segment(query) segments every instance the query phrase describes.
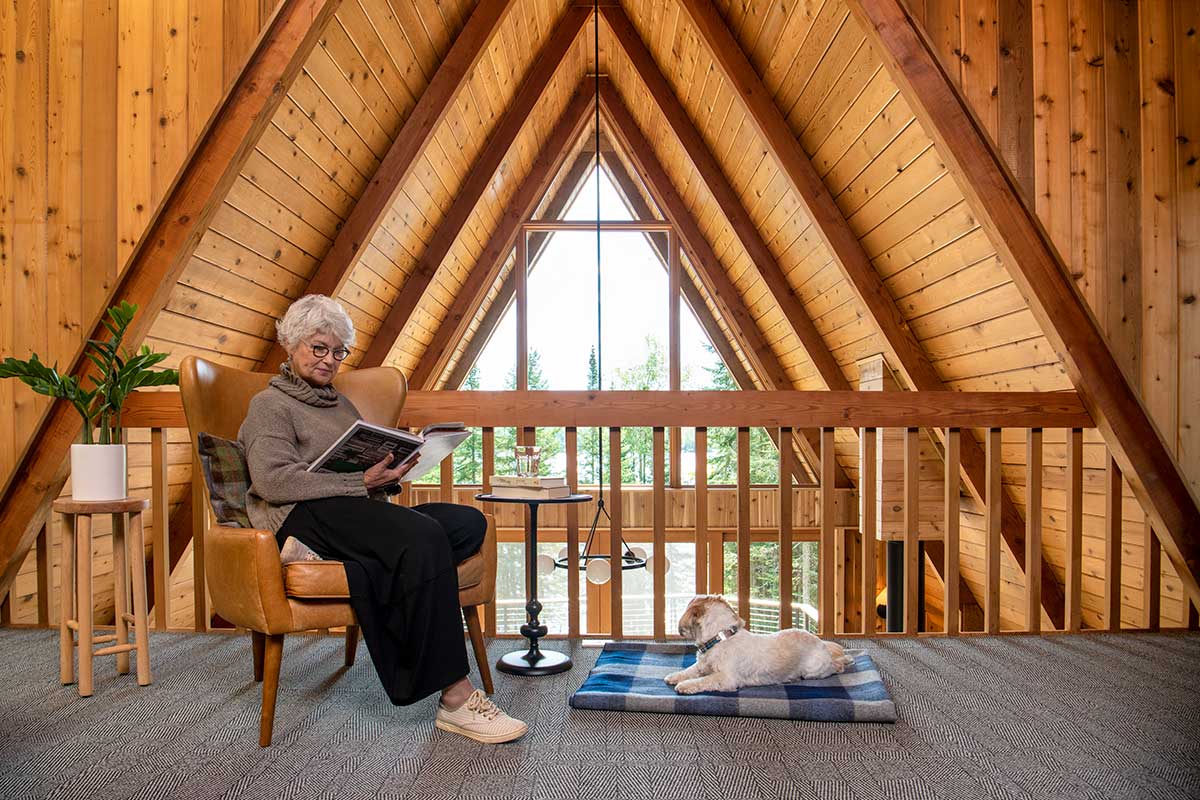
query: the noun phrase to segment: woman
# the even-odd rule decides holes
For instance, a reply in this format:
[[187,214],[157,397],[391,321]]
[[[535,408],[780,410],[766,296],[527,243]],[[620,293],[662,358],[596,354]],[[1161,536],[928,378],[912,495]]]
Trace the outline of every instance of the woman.
[[457,564],[480,549],[486,530],[485,517],[475,508],[439,503],[406,508],[383,501],[386,487],[395,486],[409,466],[391,466],[392,455],[360,474],[309,473],[306,468],[361,415],[331,384],[356,337],[351,319],[339,303],[323,295],[308,295],[291,305],[277,328],[279,342],[289,356],[268,388],[254,397],[239,434],[249,465],[248,514],[256,527],[274,531],[281,546],[292,536],[324,558],[344,562],[352,604],[379,677],[394,705],[409,705],[441,689],[436,726],[485,743],[507,742],[523,736],[528,726],[504,713],[467,680],[469,669],[458,601]]

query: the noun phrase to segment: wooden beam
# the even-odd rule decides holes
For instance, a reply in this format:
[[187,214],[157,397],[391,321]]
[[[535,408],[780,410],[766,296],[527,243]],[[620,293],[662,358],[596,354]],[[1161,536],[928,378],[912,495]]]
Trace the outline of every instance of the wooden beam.
[[[747,111],[747,118],[767,146],[793,190],[804,205],[821,240],[833,256],[859,301],[879,329],[891,363],[897,366],[911,388],[920,391],[945,390],[945,386],[855,234],[755,70],[709,0],[680,0],[680,4],[696,27],[733,91]],[[985,503],[985,461],[982,449],[972,436],[961,437],[961,472],[970,493],[981,504]],[[1024,519],[1006,492],[1002,499],[1002,537],[1017,566],[1025,570]],[[1042,565],[1042,602],[1053,621],[1062,618],[1063,592],[1047,564]],[[934,431],[940,438],[944,431]]]
[[[140,311],[126,332],[125,345],[135,348],[142,342],[170,295],[189,258],[242,167],[338,5],[339,0],[289,0],[280,6],[239,76],[195,146],[129,260],[119,280],[87,326],[91,338],[108,338],[100,320],[105,309],[122,300],[138,304]],[[77,440],[82,422],[70,404],[59,400],[49,407],[18,464],[0,502],[0,593],[9,586],[37,533],[37,525],[66,479],[64,463],[70,444]],[[90,373],[92,366],[81,347],[70,363],[70,372],[81,377]]]
[[899,0],[849,1],[849,5],[939,151],[997,249],[1092,416],[1135,495],[1150,517],[1191,601],[1200,603],[1200,509],[1167,445],[1163,442],[1133,386],[1126,378],[1051,241],[1029,206],[1022,202],[1018,186],[939,63]]
[[834,390],[850,390],[850,384],[745,208],[740,197],[727,178],[721,165],[706,143],[630,20],[621,7],[606,7],[602,13],[616,40],[624,51],[710,192],[717,206],[742,244],[777,304],[828,388]]
[[[474,68],[498,31],[514,0],[480,0],[392,143],[306,287],[305,294],[321,294],[336,297],[380,225],[385,214],[393,205],[406,180],[445,116],[453,106]],[[287,356],[277,341],[261,362],[260,371],[274,372]]]
[[[514,295],[514,281],[510,271],[483,317],[445,381],[441,385],[442,373],[431,373],[424,386],[418,388],[435,389],[442,385],[451,389],[459,388],[482,351],[486,346]],[[558,180],[559,186],[545,206],[544,213],[550,218],[560,218],[579,192],[594,161],[594,154],[589,150],[579,154],[563,176]],[[531,270],[536,266],[548,241],[548,233],[539,232],[530,235],[529,240]],[[436,353],[428,352],[421,357],[435,358]]]
[[537,55],[505,111],[454,197],[453,202],[403,286],[358,366],[362,368],[378,366],[382,364],[417,307],[426,290],[482,197],[492,184],[494,177],[542,94],[578,37],[589,15],[586,8],[570,7]]
[[475,314],[511,252],[522,224],[534,210],[589,122],[594,100],[585,79],[572,97],[554,129],[544,143],[529,173],[507,205],[499,223],[487,243],[426,350],[437,358],[422,358],[409,380],[411,386],[427,386],[432,378],[443,371],[454,351],[454,344],[462,339]]
[[[763,336],[755,320],[699,227],[698,223],[654,153],[653,149],[610,81],[605,78],[600,83],[601,104],[619,149],[623,151],[646,183],[656,203],[678,231],[694,270],[706,293],[714,302],[750,362],[754,374],[767,389],[792,389],[793,385],[780,361]],[[820,460],[820,433],[814,429],[804,428],[795,430],[795,440],[805,461],[816,470]],[[849,486],[850,482],[841,465],[834,460],[835,480],[837,486]],[[809,482],[797,474],[798,481]]]

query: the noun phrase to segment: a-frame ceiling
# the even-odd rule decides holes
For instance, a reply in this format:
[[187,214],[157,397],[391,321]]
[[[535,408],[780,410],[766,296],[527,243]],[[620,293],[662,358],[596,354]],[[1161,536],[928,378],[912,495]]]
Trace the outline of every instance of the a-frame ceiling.
[[[965,390],[1070,389],[1072,381],[971,203],[878,50],[879,42],[842,1],[780,0],[762,7],[731,0],[604,3],[598,32],[567,0],[446,0],[438,4],[342,0],[253,146],[149,331],[146,341],[179,359],[191,352],[248,369],[270,360],[275,319],[339,251],[352,251],[345,272],[323,277],[354,317],[358,334],[349,365],[379,360],[434,383],[452,370],[499,293],[508,262],[507,229],[530,213],[577,154],[584,80],[596,71],[649,144],[642,156],[652,156],[699,234],[687,271],[700,288],[706,266],[723,291],[700,294],[746,374],[780,388],[819,389],[857,385],[860,359],[882,352],[909,388]],[[1021,572],[1019,463],[1012,465],[1006,518],[1007,570]],[[539,67],[542,86],[518,125],[505,117]],[[390,199],[364,228],[354,219],[364,197]],[[424,143],[395,170],[387,167],[415,127]],[[853,477],[857,447],[848,432],[839,439],[840,462]],[[1178,533],[1194,549],[1194,524]],[[351,226],[364,238],[342,246]],[[558,65],[547,73],[545,55],[553,52]],[[403,296],[404,314],[389,316]],[[461,196],[478,198],[465,210]]]

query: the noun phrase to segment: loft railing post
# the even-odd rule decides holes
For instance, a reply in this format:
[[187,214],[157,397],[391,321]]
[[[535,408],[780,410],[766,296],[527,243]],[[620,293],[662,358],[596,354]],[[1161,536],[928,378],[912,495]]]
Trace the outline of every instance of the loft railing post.
[[904,445],[904,588],[904,629],[906,634],[914,635],[921,630],[923,621],[919,617],[920,606],[918,570],[924,569],[920,559],[919,526],[919,428],[905,428]]
[[866,636],[875,633],[877,617],[875,600],[876,596],[877,522],[877,473],[875,466],[877,455],[877,428],[861,428],[859,437],[860,449],[859,490],[860,495],[859,524],[862,537],[861,598],[862,610],[862,631]]
[[622,502],[621,493],[622,480],[621,463],[621,428],[612,426],[609,430],[610,486],[610,495],[608,505],[610,524],[610,555],[611,575],[609,584],[611,588],[611,635],[613,639],[620,639],[623,635],[623,599],[622,594],[623,572]]
[[[491,478],[494,472],[495,440],[494,428],[484,427],[482,431],[482,465],[481,488],[484,493],[489,493],[491,489]],[[486,633],[494,636],[497,632],[496,605],[494,597],[486,603],[484,609],[484,627]],[[494,504],[485,504],[484,509],[486,513],[494,513]],[[498,553],[494,552],[486,555],[495,563]],[[494,543],[494,547],[498,547],[498,543]]]
[[819,587],[818,626],[821,637],[834,635],[835,611],[834,583],[835,579],[834,544],[835,538],[834,514],[835,508],[835,471],[834,428],[822,427],[821,432],[821,539],[819,547],[819,560],[818,581]]
[[749,622],[750,618],[751,576],[750,485],[750,431],[748,427],[738,427],[736,436],[737,446],[737,539],[738,615]]
[[708,528],[708,502],[707,487],[708,481],[707,458],[707,428],[697,427],[695,431],[695,515],[696,593],[701,594],[709,593],[716,584],[710,577],[710,534]]
[[1105,585],[1105,622],[1109,631],[1117,631],[1121,630],[1121,618],[1122,594],[1121,590],[1122,568],[1122,473],[1110,451],[1107,456],[1106,485]]
[[443,460],[440,465],[440,480],[439,495],[441,502],[447,503],[451,503],[455,502],[454,493],[454,458],[453,453],[449,453]]
[[1074,428],[1069,430],[1067,440],[1067,508],[1065,604],[1065,629],[1070,632],[1079,632],[1082,624],[1081,605],[1083,474],[1082,429]]
[[208,524],[208,505],[205,499],[205,489],[198,457],[193,451],[192,511],[193,553],[193,581],[194,631],[205,631],[209,629],[210,617],[207,590],[205,564],[205,536]]
[[48,518],[41,526],[36,541],[37,583],[37,623],[39,627],[48,627],[50,618],[50,586],[49,563],[50,558],[49,537],[50,522]]
[[653,536],[653,572],[652,576],[653,594],[653,636],[661,640],[666,634],[665,619],[666,533],[665,451],[664,427],[653,427],[653,508],[652,512]]
[[1161,545],[1148,516],[1144,526],[1143,551],[1144,555],[1143,568],[1143,592],[1144,626],[1151,631],[1159,631],[1160,623],[1161,595]]
[[[153,531],[152,561],[154,576],[154,624],[159,631],[169,628],[170,580],[169,492],[167,446],[167,439],[162,427],[153,427],[151,431],[151,508]],[[193,464],[193,484],[202,479],[197,458]]]
[[779,566],[780,606],[779,624],[781,630],[792,627],[793,583],[793,541],[792,473],[793,467],[794,450],[791,444],[793,430],[789,427],[781,427],[778,432],[779,450],[779,544],[780,562]]
[[[567,573],[568,607],[568,636],[577,637],[580,633],[580,617],[579,613],[580,597],[579,542],[579,527],[578,506],[573,503],[566,505],[568,566]],[[566,464],[566,476],[569,488],[572,493],[579,493],[578,466],[577,427],[566,427],[565,432]]]
[[989,428],[986,434],[985,457],[986,461],[985,478],[986,491],[985,500],[986,561],[985,572],[985,630],[992,635],[1000,631],[1000,563],[1002,480],[1001,465],[1001,428]]
[[948,428],[945,433],[944,488],[945,533],[943,574],[944,578],[944,629],[947,635],[954,636],[960,632],[960,598],[959,594],[960,546],[960,479],[961,433],[958,428]]
[[1026,549],[1025,555],[1026,585],[1026,616],[1027,630],[1032,633],[1040,633],[1041,627],[1042,508],[1043,433],[1041,428],[1030,428],[1027,433],[1027,443],[1026,462],[1027,466]]

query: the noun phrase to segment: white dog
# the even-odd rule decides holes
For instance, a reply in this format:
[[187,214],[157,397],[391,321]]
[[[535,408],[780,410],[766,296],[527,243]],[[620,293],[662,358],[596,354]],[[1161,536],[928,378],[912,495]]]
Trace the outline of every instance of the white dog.
[[723,598],[713,595],[694,597],[679,621],[679,634],[695,641],[698,647],[697,662],[687,669],[667,675],[664,680],[682,695],[709,691],[730,692],[742,687],[793,682],[800,679],[820,679],[841,672],[854,661],[840,645],[823,641],[813,634],[797,629],[788,629],[769,635],[752,633]]

